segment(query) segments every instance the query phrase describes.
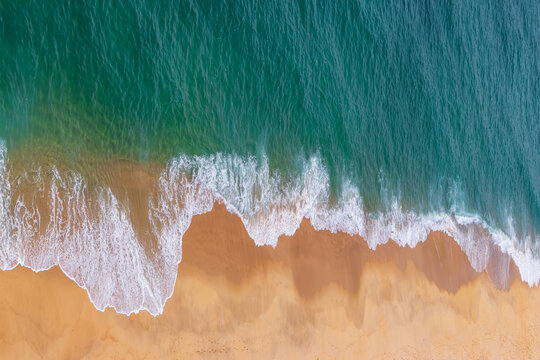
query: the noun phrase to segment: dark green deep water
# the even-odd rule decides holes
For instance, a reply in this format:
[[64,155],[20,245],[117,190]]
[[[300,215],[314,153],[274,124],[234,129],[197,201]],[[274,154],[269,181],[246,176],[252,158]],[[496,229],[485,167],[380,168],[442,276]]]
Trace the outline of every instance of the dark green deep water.
[[357,186],[369,212],[384,212],[392,201],[399,201],[403,208],[421,214],[440,212],[476,215],[495,228],[516,232],[518,238],[536,240],[540,225],[540,4],[536,1],[282,1],[38,1],[0,0],[0,137],[7,143],[8,155],[30,148],[29,154],[48,152],[77,168],[90,158],[117,159],[164,163],[180,154],[199,155],[222,153],[256,157],[287,177],[295,177],[305,159],[318,155],[328,170],[335,195],[345,179]]

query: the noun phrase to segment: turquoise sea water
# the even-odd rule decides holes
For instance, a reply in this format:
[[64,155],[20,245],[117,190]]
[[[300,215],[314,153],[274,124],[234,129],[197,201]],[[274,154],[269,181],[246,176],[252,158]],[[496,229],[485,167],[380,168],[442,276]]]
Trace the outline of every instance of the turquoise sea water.
[[[288,200],[296,196],[290,184],[305,178],[309,169],[318,169],[329,186],[328,206],[340,208],[351,187],[367,217],[388,219],[396,213],[425,218],[442,215],[471,217],[493,232],[505,236],[535,259],[540,255],[536,244],[540,227],[540,4],[536,1],[327,1],[60,1],[26,1],[0,0],[0,136],[7,145],[7,158],[20,151],[29,164],[46,152],[79,170],[89,158],[105,160],[126,159],[136,162],[170,164],[180,157],[179,167],[207,180],[213,166],[227,169],[242,179],[269,169],[270,181],[261,175],[274,199],[285,192]],[[254,201],[233,206],[251,224],[260,207],[269,214],[261,196]],[[241,185],[232,182],[229,189],[216,176],[218,198],[225,198]],[[270,222],[256,232],[264,244]],[[530,270],[536,280],[540,269]],[[348,224],[334,229],[351,229]],[[342,215],[352,219],[356,213]]]

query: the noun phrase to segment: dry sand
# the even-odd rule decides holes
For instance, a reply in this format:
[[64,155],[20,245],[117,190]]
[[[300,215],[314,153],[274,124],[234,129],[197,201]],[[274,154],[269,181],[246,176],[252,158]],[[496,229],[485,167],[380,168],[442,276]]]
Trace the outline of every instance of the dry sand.
[[465,255],[451,239],[441,233],[431,233],[426,242],[413,249],[400,247],[391,242],[371,252],[361,238],[315,231],[306,220],[293,237],[282,237],[276,248],[255,246],[245,231],[240,220],[219,205],[211,213],[195,217],[183,241],[183,255],[173,296],[168,300],[163,314],[155,318],[144,312],[127,317],[109,309],[101,313],[90,303],[87,294],[57,268],[38,273],[22,268],[0,273],[0,357],[8,359],[143,358],[151,359],[244,358],[274,358],[331,359],[335,358],[398,359],[540,359],[540,291],[518,281],[516,267],[511,263],[506,289],[495,289],[486,273],[478,274],[471,268]]

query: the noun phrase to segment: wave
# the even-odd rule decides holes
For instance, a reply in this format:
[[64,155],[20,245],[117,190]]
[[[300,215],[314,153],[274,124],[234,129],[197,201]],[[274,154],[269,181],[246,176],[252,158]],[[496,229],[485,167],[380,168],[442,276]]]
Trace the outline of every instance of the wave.
[[304,218],[309,219],[315,229],[363,236],[372,250],[391,239],[401,246],[413,247],[425,240],[431,231],[441,231],[452,237],[466,253],[474,269],[479,272],[490,266],[491,281],[503,283],[508,279],[509,264],[511,258],[520,270],[521,278],[531,286],[537,285],[540,278],[540,260],[532,242],[519,241],[514,234],[492,228],[478,217],[444,213],[419,214],[404,210],[395,199],[384,213],[366,214],[359,189],[348,181],[344,181],[338,200],[331,201],[329,173],[318,156],[305,160],[300,175],[291,179],[270,170],[267,160],[258,161],[253,157],[220,154],[205,156],[179,156],[168,163],[148,196],[148,240],[138,235],[129,204],[119,200],[108,186],[91,186],[78,172],[60,171],[54,165],[47,169],[38,166],[20,175],[11,174],[5,146],[0,143],[0,268],[6,270],[21,265],[39,271],[58,265],[66,275],[87,291],[92,302],[99,311],[109,307],[125,314],[146,310],[154,316],[162,313],[166,301],[172,294],[182,253],[182,238],[189,227],[193,216],[209,212],[216,202],[222,202],[230,212],[239,216],[249,235],[257,245],[276,245],[280,235],[294,235]]

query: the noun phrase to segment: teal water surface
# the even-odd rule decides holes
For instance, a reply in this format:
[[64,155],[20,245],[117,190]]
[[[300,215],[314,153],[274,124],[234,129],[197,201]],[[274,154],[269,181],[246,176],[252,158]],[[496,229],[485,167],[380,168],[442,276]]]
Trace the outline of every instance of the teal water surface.
[[8,145],[8,154],[23,149],[48,149],[72,164],[83,164],[88,157],[164,163],[180,154],[205,155],[220,153],[267,158],[271,168],[293,178],[307,158],[318,155],[329,171],[333,192],[338,194],[345,179],[357,185],[367,210],[372,213],[386,212],[393,201],[398,201],[403,208],[421,214],[440,212],[477,215],[491,226],[533,242],[540,229],[540,6],[537,1],[507,1],[469,0],[451,2],[429,1],[141,1],[32,1],[0,0],[0,136]]

